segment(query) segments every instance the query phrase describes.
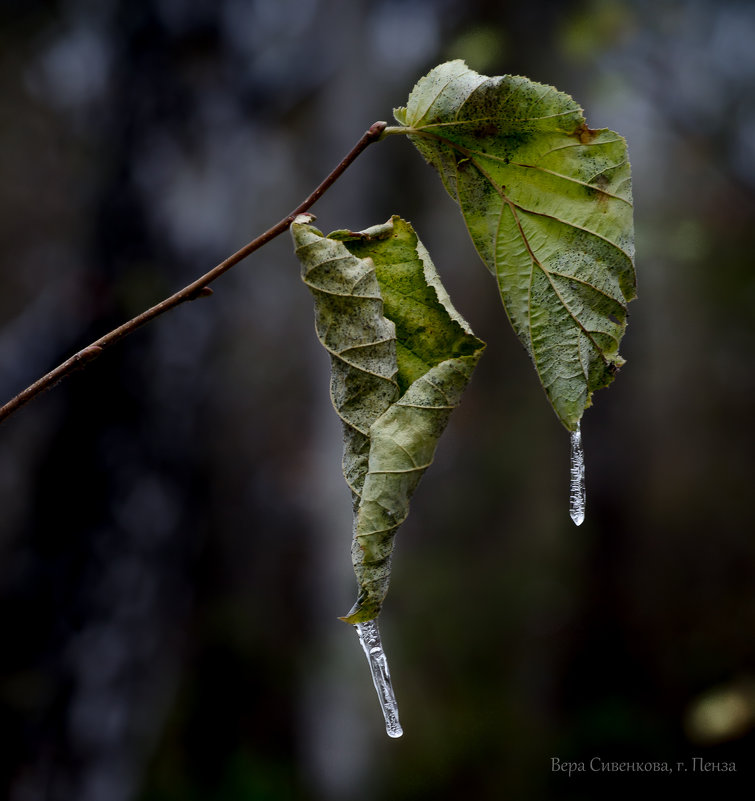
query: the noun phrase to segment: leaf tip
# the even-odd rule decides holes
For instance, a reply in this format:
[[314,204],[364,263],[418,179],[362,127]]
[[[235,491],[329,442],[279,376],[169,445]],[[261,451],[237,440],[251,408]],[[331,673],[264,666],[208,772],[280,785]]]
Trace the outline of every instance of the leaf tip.
[[377,619],[380,612],[380,606],[373,601],[364,605],[359,598],[347,614],[338,618],[340,620],[346,623],[353,625],[360,623],[365,623],[371,620]]

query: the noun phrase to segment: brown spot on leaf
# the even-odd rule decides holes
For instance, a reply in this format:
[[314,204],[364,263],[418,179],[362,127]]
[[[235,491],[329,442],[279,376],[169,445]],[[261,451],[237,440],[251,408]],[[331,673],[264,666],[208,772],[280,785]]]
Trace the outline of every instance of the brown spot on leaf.
[[607,186],[609,186],[610,182],[604,174],[600,174],[594,178],[592,182],[598,189],[605,191]]
[[598,136],[598,130],[589,128],[584,122],[574,130],[574,134],[580,141],[583,144],[589,144]]
[[606,213],[608,201],[610,196],[606,189],[610,183],[604,175],[599,175],[592,181],[590,186],[594,195],[591,195],[597,200],[599,205],[603,207],[602,210]]

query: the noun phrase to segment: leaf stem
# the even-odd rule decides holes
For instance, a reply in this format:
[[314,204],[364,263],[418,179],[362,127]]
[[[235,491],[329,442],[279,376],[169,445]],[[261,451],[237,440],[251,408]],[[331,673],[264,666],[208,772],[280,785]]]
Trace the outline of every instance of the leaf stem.
[[406,135],[418,132],[414,128],[407,126],[388,126],[382,131],[381,139],[391,135]]
[[142,326],[180,304],[212,294],[209,284],[258,249],[288,229],[296,216],[308,210],[335,182],[364,150],[372,143],[381,140],[387,129],[387,123],[383,121],[374,122],[344,158],[303,202],[277,223],[193,282],[83,348],[22,391],[0,408],[0,423],[38,395],[51,388],[74,371],[84,367],[100,355],[107,348]]

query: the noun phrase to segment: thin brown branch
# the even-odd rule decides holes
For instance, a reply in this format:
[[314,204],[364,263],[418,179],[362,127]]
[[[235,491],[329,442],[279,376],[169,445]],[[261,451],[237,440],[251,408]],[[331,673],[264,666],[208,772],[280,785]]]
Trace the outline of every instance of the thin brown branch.
[[85,366],[99,356],[107,348],[142,326],[180,304],[212,293],[208,285],[252,253],[288,229],[296,216],[308,210],[335,182],[368,145],[381,139],[387,124],[381,121],[373,123],[352,149],[337,166],[309,196],[294,210],[269,229],[190,284],[88,345],[29,386],[0,408],[0,423],[35,397],[55,385],[71,373]]

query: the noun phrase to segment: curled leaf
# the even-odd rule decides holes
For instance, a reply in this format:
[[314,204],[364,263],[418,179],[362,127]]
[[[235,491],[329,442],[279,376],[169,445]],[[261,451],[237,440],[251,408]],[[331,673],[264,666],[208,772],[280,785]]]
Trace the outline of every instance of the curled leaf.
[[354,504],[353,562],[359,588],[357,603],[343,619],[353,624],[377,618],[388,588],[394,535],[408,514],[410,497],[431,460],[451,412],[458,403],[484,347],[451,304],[428,255],[409,224],[395,216],[385,224],[360,232],[338,231],[326,237],[309,223],[312,219],[302,215],[291,228],[303,279],[314,295],[317,336],[332,357],[331,398],[344,426],[343,472],[352,492]]
[[496,276],[503,303],[513,327],[531,357],[550,402],[564,425],[573,432],[595,390],[608,385],[623,362],[617,349],[626,327],[626,306],[635,296],[633,217],[630,170],[625,139],[610,130],[589,128],[576,101],[553,88],[516,76],[486,77],[471,70],[459,59],[438,66],[416,84],[405,106],[393,112],[425,159],[437,169],[449,194],[458,202],[474,244],[488,268]]

